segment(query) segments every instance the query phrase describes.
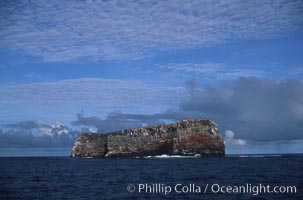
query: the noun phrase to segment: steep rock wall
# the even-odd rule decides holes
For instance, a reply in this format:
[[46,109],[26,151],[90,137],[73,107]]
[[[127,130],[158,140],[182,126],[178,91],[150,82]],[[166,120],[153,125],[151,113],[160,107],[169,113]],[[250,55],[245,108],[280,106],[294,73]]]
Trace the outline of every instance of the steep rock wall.
[[214,155],[221,156],[225,155],[225,148],[224,141],[218,130],[216,123],[212,120],[184,120],[180,122],[162,125],[151,126],[147,127],[117,131],[105,134],[93,133],[88,133],[80,134],[72,149],[71,156],[74,157],[122,157],[145,156],[166,154],[171,155],[193,155],[197,154],[206,155]]

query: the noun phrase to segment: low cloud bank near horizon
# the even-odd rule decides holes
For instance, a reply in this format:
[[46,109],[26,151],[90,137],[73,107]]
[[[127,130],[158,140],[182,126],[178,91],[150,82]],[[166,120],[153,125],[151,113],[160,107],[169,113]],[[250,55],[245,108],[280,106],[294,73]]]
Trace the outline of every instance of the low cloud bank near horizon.
[[13,124],[7,124],[0,126],[0,147],[4,148],[9,147],[36,147],[34,148],[43,147],[49,148],[58,147],[63,147],[72,144],[75,140],[77,136],[78,132],[65,125],[58,122],[52,125],[48,125],[38,121],[23,121]]
[[77,119],[68,126],[59,123],[54,125],[48,125],[36,122],[21,122],[14,124],[0,126],[0,147],[24,146],[37,147],[71,146],[75,140],[78,133],[92,131],[104,133],[116,130],[132,128],[178,121],[183,119],[194,118],[209,118],[213,119],[218,123],[220,132],[224,136],[227,143],[230,147],[261,143],[279,143],[283,142],[291,144],[291,141],[299,141],[303,139],[303,82],[299,80],[267,80],[252,78],[240,78],[230,84],[214,85],[209,85],[203,88],[198,88],[196,83],[193,80],[189,81],[189,87],[190,97],[182,102],[175,110],[171,110],[161,113],[149,115],[124,113],[119,110],[113,110],[103,119],[97,116],[86,116],[82,113],[77,115]]

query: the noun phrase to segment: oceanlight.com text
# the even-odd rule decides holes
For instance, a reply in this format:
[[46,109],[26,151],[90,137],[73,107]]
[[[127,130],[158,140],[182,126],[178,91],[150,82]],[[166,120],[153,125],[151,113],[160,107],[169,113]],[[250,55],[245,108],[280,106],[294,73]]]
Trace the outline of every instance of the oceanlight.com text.
[[282,185],[275,185],[261,184],[263,183],[257,184],[251,184],[247,183],[242,185],[233,185],[213,184],[209,184],[201,185],[193,183],[186,184],[182,184],[178,183],[178,184],[171,185],[160,183],[140,183],[138,184],[129,184],[127,187],[128,192],[133,193],[135,192],[141,194],[156,194],[169,195],[170,193],[183,194],[204,194],[208,193],[223,194],[250,194],[256,196],[262,194],[293,194],[297,193],[297,187],[293,185],[284,186]]

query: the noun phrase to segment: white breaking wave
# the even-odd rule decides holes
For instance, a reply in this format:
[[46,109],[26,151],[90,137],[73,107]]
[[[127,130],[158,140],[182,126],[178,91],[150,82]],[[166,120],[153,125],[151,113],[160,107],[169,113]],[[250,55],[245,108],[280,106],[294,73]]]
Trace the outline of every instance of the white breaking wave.
[[170,155],[164,154],[162,155],[150,156],[146,156],[143,158],[200,158],[201,156],[202,155],[198,154],[192,156],[176,155]]
[[281,157],[284,155],[276,154],[265,154],[263,155],[231,155],[227,157]]

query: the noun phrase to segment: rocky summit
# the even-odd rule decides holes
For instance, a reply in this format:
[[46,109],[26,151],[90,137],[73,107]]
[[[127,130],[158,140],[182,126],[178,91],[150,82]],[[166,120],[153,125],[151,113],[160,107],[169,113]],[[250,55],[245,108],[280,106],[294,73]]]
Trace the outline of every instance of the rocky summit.
[[133,129],[122,130],[109,133],[84,133],[79,135],[72,149],[71,156],[76,157],[137,157],[161,155],[165,154],[170,155],[184,155],[189,156],[198,154],[202,155],[225,156],[225,146],[223,138],[218,131],[217,124],[212,120],[206,120],[198,119],[196,120],[185,120],[175,123],[151,126]]

